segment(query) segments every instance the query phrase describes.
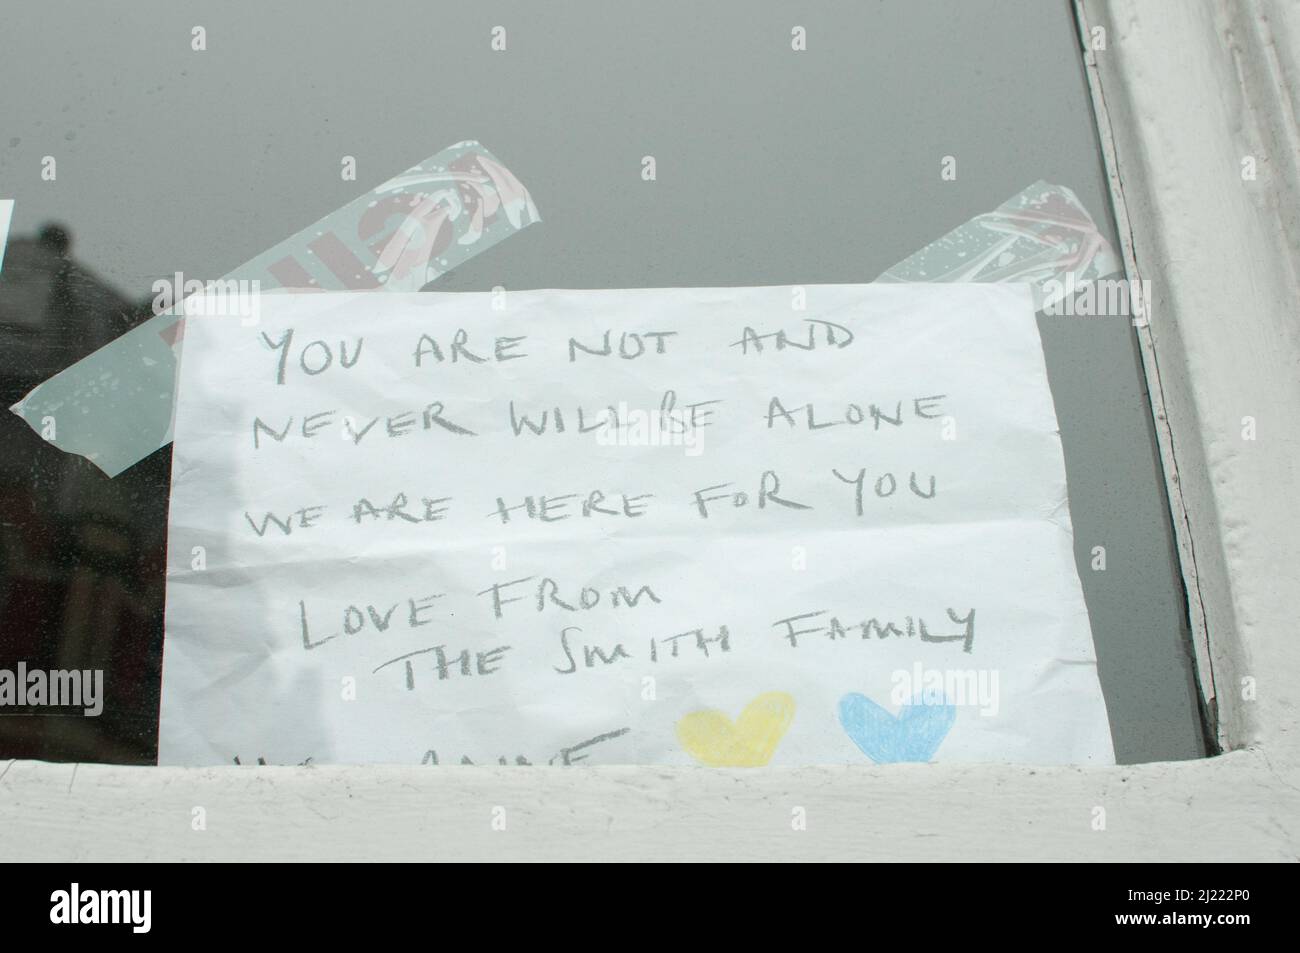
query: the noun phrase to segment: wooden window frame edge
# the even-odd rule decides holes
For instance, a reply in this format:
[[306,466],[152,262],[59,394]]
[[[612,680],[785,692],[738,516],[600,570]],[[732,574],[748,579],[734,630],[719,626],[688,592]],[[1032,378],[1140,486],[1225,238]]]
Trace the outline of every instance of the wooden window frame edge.
[[[1293,50],[1300,50],[1300,9],[1270,0],[1252,4],[1075,0],[1084,46],[1097,26],[1106,32],[1106,48],[1085,54],[1129,277],[1151,281],[1149,324],[1138,329],[1187,591],[1202,693],[1222,755],[1202,760],[1095,768],[1006,765],[917,765],[726,770],[655,767],[273,767],[163,768],[14,761],[0,765],[0,858],[43,860],[483,859],[710,860],[1296,860],[1300,849],[1300,642],[1290,627],[1300,556],[1300,406],[1299,155],[1293,112],[1300,93]],[[1257,156],[1259,181],[1247,186],[1238,172],[1244,155]],[[1257,419],[1258,440],[1242,439],[1244,416]],[[505,830],[492,826],[496,807],[505,808]],[[801,807],[807,829],[796,831],[790,821]],[[195,808],[202,808],[206,829],[194,830]],[[1255,679],[1252,700],[1241,691],[1246,678]]]

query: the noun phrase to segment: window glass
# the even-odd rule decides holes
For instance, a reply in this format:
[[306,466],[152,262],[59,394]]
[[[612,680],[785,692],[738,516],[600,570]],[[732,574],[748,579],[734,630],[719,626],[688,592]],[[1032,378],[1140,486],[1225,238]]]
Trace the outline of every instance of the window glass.
[[[946,234],[1042,181],[1069,188],[1112,249],[1119,247],[1070,4],[1022,2],[823,4],[797,11],[782,3],[604,3],[453,5],[402,2],[373,7],[330,0],[307,7],[138,0],[130,4],[11,4],[0,37],[4,124],[0,137],[0,198],[16,201],[0,279],[0,388],[5,404],[152,316],[153,282],[176,274],[215,279],[423,158],[462,139],[479,139],[529,188],[545,219],[462,263],[429,287],[440,290],[787,285],[870,282]],[[0,665],[104,670],[105,706],[100,717],[0,717],[0,756],[136,763],[156,758],[170,454],[166,445],[112,479],[84,458],[57,450],[13,413],[0,420]],[[1068,472],[1077,557],[1118,759],[1123,762],[1200,757],[1205,752],[1182,588],[1136,337],[1127,315],[1041,317],[1040,325]],[[341,174],[346,156],[355,158],[355,180]],[[644,178],[644,157],[654,157],[654,181]]]

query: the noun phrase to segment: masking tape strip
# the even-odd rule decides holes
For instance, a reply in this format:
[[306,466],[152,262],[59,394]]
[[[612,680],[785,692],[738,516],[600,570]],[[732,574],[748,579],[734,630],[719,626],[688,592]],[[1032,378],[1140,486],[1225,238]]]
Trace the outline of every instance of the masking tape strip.
[[[487,149],[473,140],[449,147],[321,219],[225,275],[218,281],[257,281],[261,290],[343,290],[414,291],[541,218],[526,188]],[[85,456],[111,478],[171,441],[182,323],[169,295],[155,316],[34,388],[10,409],[61,450]],[[177,297],[190,293],[188,289],[174,288]]]
[[14,200],[0,200],[0,272],[3,268],[4,254],[10,226],[14,204]]
[[1050,306],[1086,283],[1120,272],[1122,264],[1075,194],[1069,189],[1039,180],[991,211],[977,216],[887,270],[875,280],[885,282],[1013,282],[1030,283],[1038,310]]

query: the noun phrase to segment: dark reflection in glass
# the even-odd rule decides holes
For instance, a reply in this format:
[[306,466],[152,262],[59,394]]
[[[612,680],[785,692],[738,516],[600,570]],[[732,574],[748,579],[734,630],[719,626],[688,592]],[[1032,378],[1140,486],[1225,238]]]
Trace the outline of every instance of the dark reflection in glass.
[[[0,718],[0,756],[149,764],[155,760],[163,628],[166,528],[171,456],[168,445],[111,481],[86,459],[51,447],[14,413],[0,412],[0,646],[0,669],[103,670],[103,712],[95,717],[41,708],[9,709]],[[6,409],[36,385],[151,316],[150,296],[131,302],[77,262],[73,232],[65,225],[47,224],[33,237],[13,236],[8,243],[0,276],[0,396]]]

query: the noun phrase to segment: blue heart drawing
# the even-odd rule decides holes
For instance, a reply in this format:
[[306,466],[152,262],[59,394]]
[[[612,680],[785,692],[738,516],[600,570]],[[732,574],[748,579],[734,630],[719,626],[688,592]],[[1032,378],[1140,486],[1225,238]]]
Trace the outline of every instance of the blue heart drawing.
[[956,717],[956,709],[953,705],[916,702],[903,705],[897,717],[861,693],[848,693],[839,702],[839,717],[841,725],[850,738],[861,751],[878,764],[904,762],[926,762],[931,760],[951,729]]

